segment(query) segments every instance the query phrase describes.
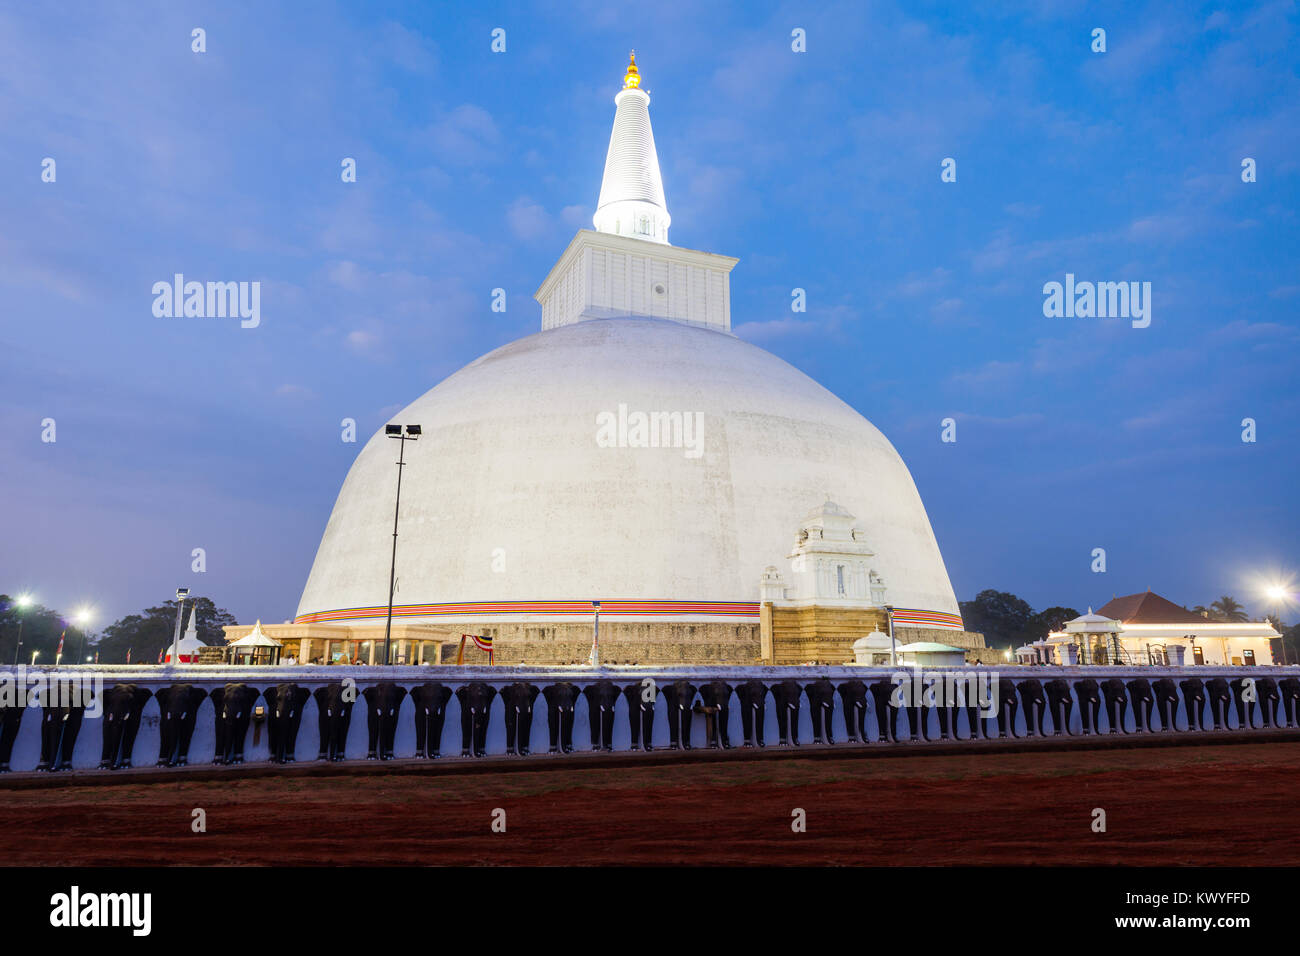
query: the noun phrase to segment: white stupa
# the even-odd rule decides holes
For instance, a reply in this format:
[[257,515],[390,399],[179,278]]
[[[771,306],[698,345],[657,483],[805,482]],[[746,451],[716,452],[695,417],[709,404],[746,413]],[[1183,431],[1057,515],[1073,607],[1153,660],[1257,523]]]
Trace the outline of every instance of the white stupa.
[[[872,573],[889,584],[889,604],[926,615],[927,625],[962,629],[956,600],[922,501],[902,459],[881,431],[802,371],[732,334],[728,276],[737,259],[667,244],[669,219],[645,94],[633,62],[620,92],[593,231],[580,230],[538,290],[543,331],[503,346],[469,364],[392,417],[393,423],[422,425],[423,435],[406,446],[396,563],[401,589],[393,617],[407,622],[498,627],[499,639],[526,641],[543,633],[537,626],[586,623],[590,643],[591,601],[600,599],[603,649],[608,621],[665,625],[649,638],[682,639],[681,624],[724,621],[757,627],[763,570],[784,560],[804,516],[831,495],[864,532]],[[380,429],[357,456],[334,506],[298,608],[297,623],[383,624],[388,592],[397,448]]]
[[[184,635],[174,645],[168,644],[164,656],[164,663],[196,663],[199,659],[199,649],[205,646],[198,638],[196,618],[197,612],[197,606],[193,606]],[[173,649],[175,653],[175,661],[173,661]]]

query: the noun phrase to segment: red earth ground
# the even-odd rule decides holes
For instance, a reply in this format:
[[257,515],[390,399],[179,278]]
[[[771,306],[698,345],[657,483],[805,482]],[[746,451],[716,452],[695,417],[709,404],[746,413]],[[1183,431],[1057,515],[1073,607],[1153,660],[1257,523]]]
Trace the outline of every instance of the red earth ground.
[[[275,865],[675,864],[878,865],[1082,864],[1087,865],[1300,865],[1300,816],[1294,812],[1300,777],[1300,743],[1278,743],[1109,750],[992,753],[876,759],[855,755],[608,766],[595,754],[586,766],[523,770],[523,764],[481,765],[473,773],[383,772],[373,763],[360,773],[241,773],[239,768],[156,782],[157,773],[138,783],[124,776],[106,785],[65,777],[62,785],[7,788],[0,803],[0,858],[7,864],[119,865],[216,864]],[[190,830],[194,807],[206,810],[206,834]],[[1092,832],[1093,808],[1106,810],[1106,833]],[[792,832],[793,809],[806,811],[807,832]],[[495,808],[506,810],[506,833],[490,829]]]

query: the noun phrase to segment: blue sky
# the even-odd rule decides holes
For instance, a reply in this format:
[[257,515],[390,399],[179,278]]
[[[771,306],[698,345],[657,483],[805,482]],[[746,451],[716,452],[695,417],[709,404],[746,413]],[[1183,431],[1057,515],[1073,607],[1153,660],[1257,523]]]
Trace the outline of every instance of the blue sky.
[[[246,619],[291,617],[336,492],[360,444],[396,410],[475,357],[541,326],[532,294],[577,228],[590,226],[626,51],[635,46],[651,107],[676,244],[740,257],[732,282],[734,331],[816,377],[878,425],[905,456],[925,501],[960,600],[988,587],[1015,592],[1035,606],[1085,606],[1149,587],[1182,604],[1206,603],[1227,591],[1261,614],[1260,581],[1300,567],[1296,380],[1300,347],[1300,90],[1297,4],[943,4],[577,3],[559,5],[260,3],[0,4],[0,499],[5,504],[0,590],[29,590],[51,607],[92,602],[109,621],[190,585]],[[1042,285],[1070,272],[1082,279],[1151,281],[1154,319],[1146,330],[1117,319],[1044,318]],[[151,286],[178,271],[196,279],[260,280],[262,323],[153,317]],[[358,420],[359,444],[339,441],[342,418]],[[190,573],[191,548],[206,548],[208,572]],[[956,418],[958,442],[940,443],[940,420]],[[340,182],[341,158],[357,159],[358,182]],[[957,183],[940,182],[942,158],[957,159]],[[807,289],[808,312],[790,312],[793,287]],[[207,53],[191,52],[191,28],[206,29]],[[1258,182],[1241,182],[1242,158],[1257,160]],[[1090,52],[1093,28],[1107,30],[1107,53]],[[1107,549],[1107,573],[1089,570],[1095,547]],[[807,30],[807,53],[790,51],[793,28]],[[1257,420],[1258,442],[1240,441],[1244,417]],[[42,158],[57,160],[57,182],[41,182]],[[494,287],[509,293],[505,314],[490,311]],[[506,29],[506,53],[490,52],[493,28]],[[57,421],[57,442],[40,441],[45,417]]]

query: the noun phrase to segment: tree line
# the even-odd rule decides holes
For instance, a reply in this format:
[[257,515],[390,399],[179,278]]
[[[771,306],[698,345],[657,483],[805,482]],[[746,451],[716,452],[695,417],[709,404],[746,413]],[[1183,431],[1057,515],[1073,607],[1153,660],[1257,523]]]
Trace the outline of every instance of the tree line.
[[[33,652],[38,652],[36,664],[54,663],[60,636],[64,635],[63,664],[84,663],[88,657],[93,661],[97,651],[100,664],[126,664],[128,650],[132,663],[157,663],[160,652],[173,640],[177,607],[174,599],[121,618],[95,634],[83,629],[60,611],[34,603],[21,608],[11,595],[0,594],[0,664],[14,664],[18,646],[20,620],[22,645],[19,663],[31,664]],[[196,629],[198,637],[204,644],[225,646],[224,627],[239,623],[232,614],[204,596],[186,599],[182,628],[188,626],[190,613],[197,607]]]
[[[996,648],[1015,647],[1045,639],[1050,632],[1063,630],[1064,623],[1081,615],[1074,608],[1054,607],[1036,612],[1028,603],[1011,593],[987,589],[979,592],[974,600],[959,602],[966,630],[984,633],[987,646]],[[1244,607],[1230,595],[1224,595],[1207,605],[1198,605],[1187,610],[1218,622],[1244,622],[1249,619]],[[1300,623],[1288,627],[1277,616],[1269,615],[1266,619],[1282,635],[1287,647],[1288,660],[1300,663]],[[1281,663],[1282,655],[1278,640],[1274,640],[1275,659]]]

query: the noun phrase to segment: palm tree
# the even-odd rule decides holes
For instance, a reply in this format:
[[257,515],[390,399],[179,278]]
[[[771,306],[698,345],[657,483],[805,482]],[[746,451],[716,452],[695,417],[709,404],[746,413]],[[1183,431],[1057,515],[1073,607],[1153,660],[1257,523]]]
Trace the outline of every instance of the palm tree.
[[1209,609],[1202,605],[1198,605],[1191,609],[1192,612],[1201,616],[1202,617],[1207,618],[1211,617]]
[[1224,595],[1210,605],[1211,609],[1222,622],[1243,622],[1247,620],[1247,614],[1241,605],[1232,597]]

